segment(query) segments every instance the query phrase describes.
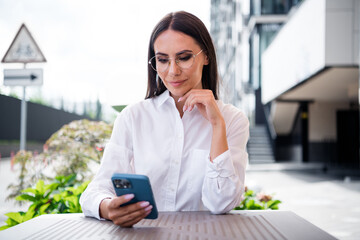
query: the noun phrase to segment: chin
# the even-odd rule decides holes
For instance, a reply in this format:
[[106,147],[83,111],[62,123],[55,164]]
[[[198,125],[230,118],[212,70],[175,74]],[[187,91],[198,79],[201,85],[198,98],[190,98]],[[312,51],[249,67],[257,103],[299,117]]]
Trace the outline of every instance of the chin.
[[176,90],[172,89],[169,89],[169,90],[171,94],[171,96],[173,96],[180,97],[184,95],[186,93],[183,91]]

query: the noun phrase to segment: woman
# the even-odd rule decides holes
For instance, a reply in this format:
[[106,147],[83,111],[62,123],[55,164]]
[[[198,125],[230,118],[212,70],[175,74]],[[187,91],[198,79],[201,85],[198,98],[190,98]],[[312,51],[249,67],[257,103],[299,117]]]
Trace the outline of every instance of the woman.
[[143,174],[149,177],[159,211],[194,211],[207,210],[217,214],[229,211],[239,204],[244,185],[245,170],[247,162],[246,144],[248,139],[248,120],[239,110],[218,100],[218,80],[216,56],[211,38],[204,24],[195,16],[186,12],[175,12],[167,15],[157,24],[152,33],[149,46],[148,87],[145,100],[124,109],[115,121],[112,136],[106,147],[99,171],[82,196],[80,200],[85,215],[102,219],[108,219],[123,227],[132,226],[148,215],[153,207],[147,202],[140,202],[121,207],[121,205],[131,200],[134,196],[130,194],[116,197],[110,178],[114,172]]

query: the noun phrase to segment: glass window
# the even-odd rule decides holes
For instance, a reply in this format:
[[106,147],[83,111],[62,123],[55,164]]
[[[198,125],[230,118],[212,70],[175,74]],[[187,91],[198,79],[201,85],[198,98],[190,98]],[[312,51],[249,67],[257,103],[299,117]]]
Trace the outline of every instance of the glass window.
[[252,15],[256,15],[265,14],[263,15],[272,14],[287,14],[293,6],[294,6],[301,2],[303,0],[251,0],[250,5],[250,14]]

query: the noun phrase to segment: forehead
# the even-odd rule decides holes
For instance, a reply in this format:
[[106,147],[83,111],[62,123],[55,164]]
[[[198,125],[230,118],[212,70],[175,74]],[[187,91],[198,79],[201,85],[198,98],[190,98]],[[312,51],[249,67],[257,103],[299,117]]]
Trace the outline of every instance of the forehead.
[[195,40],[192,37],[181,32],[168,29],[160,34],[157,38],[154,43],[154,47],[155,53],[160,52],[168,54],[174,54],[183,50],[190,50],[194,51],[198,49],[199,47]]

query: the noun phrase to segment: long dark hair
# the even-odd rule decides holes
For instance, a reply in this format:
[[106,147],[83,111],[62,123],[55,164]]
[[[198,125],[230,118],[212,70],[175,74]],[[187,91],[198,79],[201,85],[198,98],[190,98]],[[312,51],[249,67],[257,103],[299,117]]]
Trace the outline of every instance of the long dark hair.
[[[201,48],[207,56],[209,61],[209,65],[204,65],[202,75],[202,85],[203,89],[211,89],[216,100],[218,97],[218,73],[215,49],[210,34],[202,21],[194,15],[184,11],[176,12],[167,14],[155,27],[151,35],[148,52],[148,61],[155,55],[154,48],[154,42],[160,34],[166,30],[170,29],[181,32],[193,38]],[[158,85],[156,78],[156,71],[148,64],[148,84],[146,96],[146,99],[162,94],[167,89],[160,79]]]

